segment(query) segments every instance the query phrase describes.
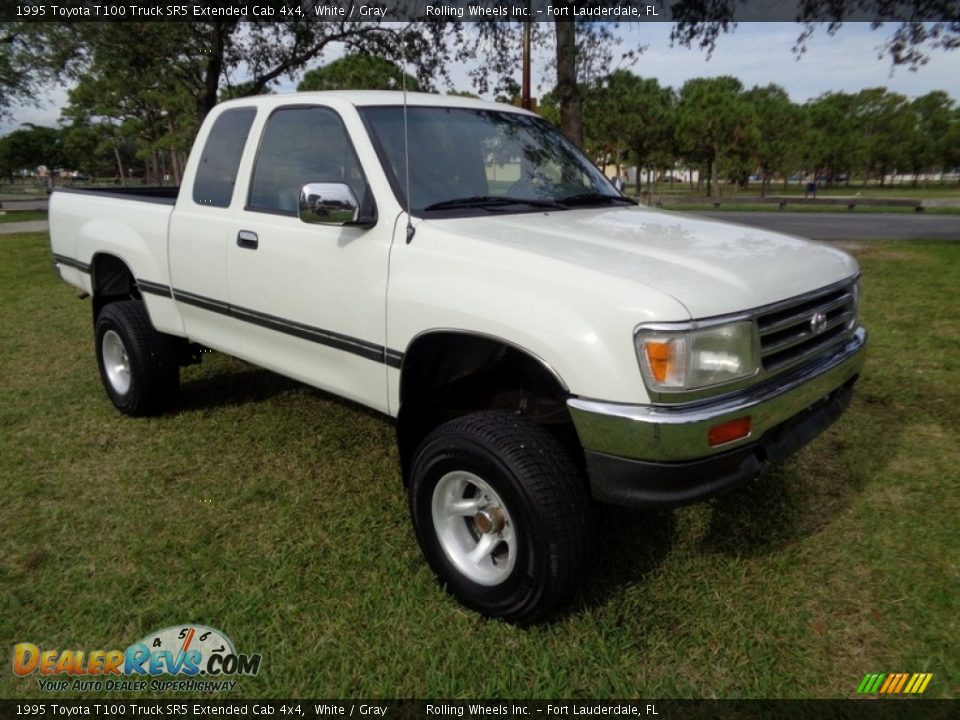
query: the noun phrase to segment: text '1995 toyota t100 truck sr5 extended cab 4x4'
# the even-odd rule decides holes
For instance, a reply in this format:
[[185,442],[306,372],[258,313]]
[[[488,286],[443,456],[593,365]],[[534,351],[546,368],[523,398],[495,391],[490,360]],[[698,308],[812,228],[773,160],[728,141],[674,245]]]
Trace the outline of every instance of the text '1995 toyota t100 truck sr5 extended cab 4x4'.
[[746,480],[813,439],[844,411],[863,364],[866,333],[858,324],[858,265],[842,252],[768,232],[655,211],[623,197],[584,155],[541,118],[517,108],[461,98],[382,92],[334,92],[262,97],[221,103],[204,121],[179,189],[98,191],[58,189],[49,202],[52,250],[61,277],[92,297],[97,362],[106,392],[118,409],[133,416],[169,409],[177,394],[180,366],[197,358],[199,347],[219,350],[395,417],[401,467],[415,532],[428,562],[449,591],[466,606],[523,624],[543,618],[572,599],[590,567],[592,501],[644,507],[690,503]]

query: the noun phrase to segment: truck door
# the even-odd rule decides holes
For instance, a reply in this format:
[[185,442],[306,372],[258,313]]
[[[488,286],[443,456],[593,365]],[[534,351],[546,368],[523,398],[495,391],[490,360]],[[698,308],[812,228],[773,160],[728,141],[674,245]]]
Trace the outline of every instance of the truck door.
[[255,363],[386,412],[385,299],[392,224],[382,219],[372,228],[326,226],[301,222],[297,213],[301,187],[312,182],[346,182],[360,200],[369,196],[369,188],[344,123],[338,113],[326,106],[280,106],[267,118],[249,181],[245,210],[238,214],[227,249],[227,270],[231,314],[243,324],[243,355]]
[[239,201],[233,198],[238,171],[248,135],[257,112],[254,106],[224,110],[214,121],[203,147],[198,158],[192,187],[183,187],[171,219],[169,233],[169,255],[171,286],[184,323],[185,332],[190,339],[232,354],[238,354],[238,324],[229,316],[226,265],[232,214],[231,205]]

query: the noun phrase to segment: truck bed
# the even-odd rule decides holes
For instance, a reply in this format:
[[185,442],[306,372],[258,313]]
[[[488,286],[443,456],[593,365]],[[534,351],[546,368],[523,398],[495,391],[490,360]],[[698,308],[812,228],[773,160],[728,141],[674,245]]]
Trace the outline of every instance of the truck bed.
[[128,188],[120,187],[108,189],[96,188],[58,187],[54,189],[54,193],[70,193],[108,197],[126,200],[132,200],[170,205],[174,205],[179,194],[180,186],[145,186]]
[[[50,197],[49,209],[51,246],[54,261],[62,278],[86,294],[95,294],[94,281],[96,277],[96,254],[116,257],[133,275],[135,280],[165,286],[169,284],[169,271],[167,261],[167,234],[179,187],[139,187],[134,188],[98,189],[64,188],[55,190]],[[158,296],[145,299],[155,326],[168,332],[175,331],[181,326],[168,299],[165,306]]]

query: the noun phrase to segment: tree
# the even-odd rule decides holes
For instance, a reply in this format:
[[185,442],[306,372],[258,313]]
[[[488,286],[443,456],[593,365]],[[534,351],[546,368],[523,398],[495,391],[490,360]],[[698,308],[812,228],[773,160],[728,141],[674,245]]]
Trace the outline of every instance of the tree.
[[51,189],[55,182],[55,170],[61,168],[64,163],[65,155],[62,132],[57,129],[29,124],[22,129],[14,131],[3,138],[4,150],[4,162],[15,171],[24,170],[37,171],[42,165],[47,168]]
[[803,106],[802,112],[805,119],[807,141],[804,159],[808,168],[815,177],[826,176],[832,183],[834,178],[844,174],[848,177],[864,163],[863,137],[856,124],[856,101],[853,95],[843,93],[826,93]]
[[125,139],[121,136],[111,136],[109,128],[96,124],[90,125],[78,122],[62,128],[66,164],[70,168],[81,171],[92,177],[118,174],[122,182],[124,181],[124,168],[129,166],[135,157],[136,149],[133,138]]
[[950,126],[943,138],[944,155],[943,160],[943,168],[946,170],[955,170],[960,169],[960,107],[952,113]]
[[753,110],[743,97],[743,86],[736,78],[725,76],[716,78],[700,78],[687,81],[680,91],[676,119],[676,131],[681,150],[686,157],[701,163],[707,168],[708,174],[707,196],[719,192],[718,181],[721,165],[726,170],[737,168],[742,170],[745,159],[752,153],[752,147],[756,140],[755,116]]
[[879,178],[880,187],[884,186],[887,175],[909,164],[908,158],[914,126],[907,99],[902,95],[888,92],[885,88],[869,88],[854,95],[854,109],[857,128],[862,137],[866,161],[866,169]]
[[352,54],[307,72],[297,87],[299,91],[358,89],[385,90],[398,90],[402,88],[404,77],[406,81],[406,88],[412,92],[421,89],[416,78],[406,73],[394,62],[382,57],[364,54]]
[[555,92],[560,111],[560,129],[575,144],[582,147],[584,143],[583,133],[581,96],[577,80],[576,24],[571,21],[556,21],[556,68],[557,80]]
[[164,53],[165,43],[184,36],[184,28],[164,29],[179,24],[171,23],[159,27],[142,24],[105,24],[96,31],[101,41],[116,40],[114,45],[100,48],[86,72],[69,92],[69,103],[62,113],[72,123],[99,133],[98,150],[112,152],[121,181],[125,182],[129,165],[125,168],[121,150],[131,139],[136,141],[138,159],[142,161],[151,182],[160,183],[167,174],[179,182],[198,122],[195,113],[195,98],[170,69],[169,57]]
[[30,73],[23,72],[22,68],[25,63],[20,55],[22,51],[22,42],[19,34],[15,31],[4,33],[0,38],[0,115],[8,115],[10,104],[27,96],[31,91],[36,81]]
[[744,99],[751,106],[758,133],[755,149],[754,159],[761,176],[761,197],[767,194],[772,177],[777,174],[787,177],[801,162],[801,148],[804,140],[803,133],[804,126],[798,109],[791,101],[785,90],[778,85],[772,84],[764,87],[755,87],[745,94]]
[[0,117],[8,116],[12,105],[33,100],[41,87],[54,78],[58,69],[63,63],[67,46],[58,44],[55,48],[47,48],[38,56],[38,47],[35,41],[38,25],[25,23],[5,23],[0,26]]
[[[629,71],[620,69],[597,81],[585,94],[584,124],[588,147],[607,157],[612,157],[619,173],[621,159],[626,152],[631,153],[639,169],[653,166],[671,157],[673,93],[669,88],[662,88],[656,80],[641,78]],[[642,191],[639,171],[637,177],[637,192]]]
[[[566,137],[580,147],[584,146],[581,85],[587,86],[600,76],[609,72],[614,60],[613,48],[617,43],[616,31],[619,23],[600,23],[583,20],[557,20],[551,24],[534,22],[532,29],[532,44],[553,48],[552,68],[555,72],[556,81],[551,92],[558,116],[557,124]],[[521,62],[520,24],[498,21],[486,21],[471,24],[477,40],[469,45],[461,44],[456,57],[460,62],[478,54],[487,59],[484,65],[471,73],[471,78],[480,93],[493,92],[499,96],[512,96],[511,87],[519,88],[514,79]],[[637,50],[628,50],[619,59],[627,64],[635,59]],[[577,6],[600,6],[600,0],[587,0]]]
[[265,93],[282,77],[292,78],[334,46],[344,46],[352,52],[374,55],[414,66],[420,87],[427,87],[434,77],[446,77],[445,65],[453,59],[446,39],[459,37],[461,26],[457,23],[426,22],[397,25],[370,21],[314,22],[289,19],[278,23],[246,23],[235,20],[191,23],[53,23],[19,24],[33,57],[33,65],[66,79],[79,80],[117,52],[130,52],[122,46],[137,42],[158,51],[151,64],[169,83],[177,85],[194,100],[196,119],[201,120],[224,94],[240,88],[245,96]]
[[913,183],[916,187],[919,174],[925,172],[944,172],[947,168],[946,162],[949,152],[947,146],[953,115],[953,102],[944,91],[934,91],[917,98],[910,103],[914,121],[913,141],[909,151],[909,160],[913,174]]
[[[519,63],[519,23],[495,21],[469,23],[470,35],[464,34],[465,23],[442,20],[402,24],[368,21],[314,22],[289,18],[277,23],[245,23],[237,20],[191,23],[7,23],[0,37],[0,113],[17,98],[28,97],[36,84],[52,77],[78,80],[116,46],[151,33],[164,41],[148,44],[161,48],[158,58],[165,62],[162,73],[194,99],[197,121],[201,120],[219,99],[266,93],[281,77],[293,78],[334,46],[344,46],[351,52],[378,56],[413,67],[421,88],[430,89],[435,78],[450,80],[444,66],[480,55],[488,60],[473,77],[478,92],[500,91],[515,74]],[[609,72],[614,59],[611,49],[618,24],[586,20],[533,23],[535,43],[555,42],[556,93],[561,130],[578,145],[583,142],[579,84],[589,84],[601,68]],[[836,20],[827,27],[830,33],[853,12],[863,12],[880,20],[909,16],[911,23],[900,23],[886,45],[893,62],[916,66],[925,60],[924,50],[935,47],[950,49],[960,47],[960,23],[916,22],[949,15],[949,0],[914,0],[804,0],[800,7],[800,19],[809,21],[822,15]],[[738,0],[674,0],[670,7],[679,23],[671,35],[678,43],[712,49],[720,34],[734,29]],[[800,50],[817,24],[808,22],[796,45]],[[634,60],[642,48],[636,46],[620,56],[622,64]],[[584,0],[576,3],[579,10],[601,6],[603,0]],[[623,0],[628,4],[642,6],[647,0]]]
[[22,168],[17,161],[15,151],[8,139],[9,136],[0,137],[0,178],[4,178],[10,180],[18,176]]
[[[882,50],[894,65],[903,65],[915,69],[928,61],[928,51],[935,49],[954,50],[960,48],[960,23],[956,22],[957,8],[955,2],[940,0],[804,0],[798,4],[796,20],[803,25],[793,49],[799,56],[805,52],[807,43],[817,29],[825,25],[830,36],[838,32],[844,21],[853,18],[858,21],[870,20],[874,29],[882,28],[885,23],[893,24],[895,30],[883,41]],[[674,0],[670,7],[676,24],[670,38],[687,48],[695,44],[711,53],[720,35],[735,30],[737,23],[737,7],[746,0]]]

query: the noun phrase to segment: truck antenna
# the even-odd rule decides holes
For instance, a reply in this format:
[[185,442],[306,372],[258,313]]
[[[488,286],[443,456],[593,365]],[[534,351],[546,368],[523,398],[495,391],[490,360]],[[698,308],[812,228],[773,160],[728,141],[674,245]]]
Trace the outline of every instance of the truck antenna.
[[411,205],[410,164],[409,142],[408,138],[407,101],[407,85],[405,68],[401,67],[403,98],[403,119],[404,141],[404,166],[405,170],[406,210],[407,219],[406,230],[406,244],[410,245],[415,233],[415,229],[412,224],[411,211]]

